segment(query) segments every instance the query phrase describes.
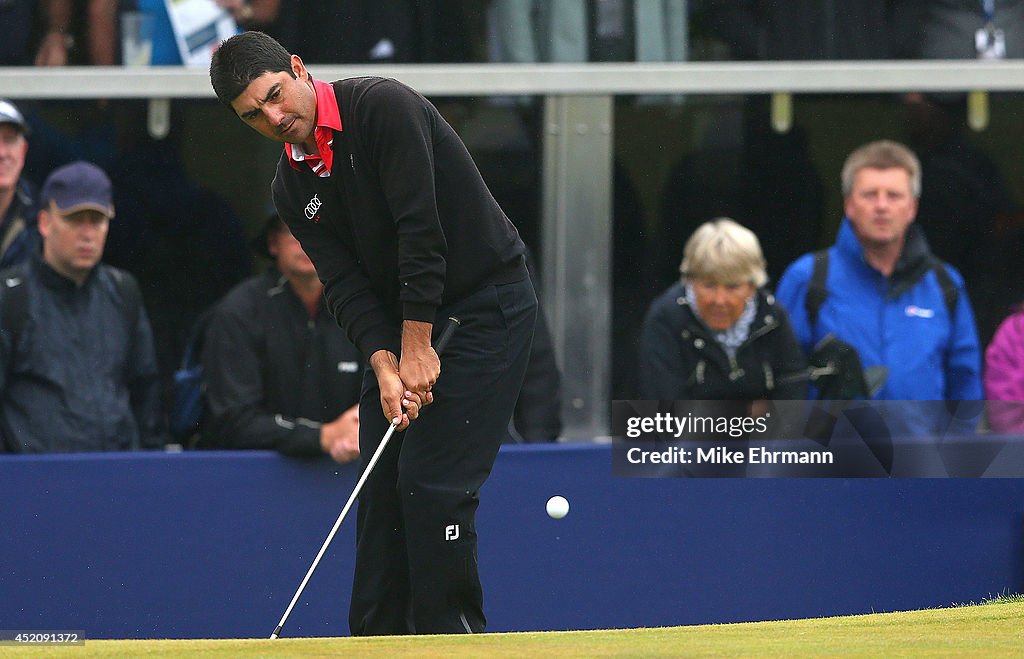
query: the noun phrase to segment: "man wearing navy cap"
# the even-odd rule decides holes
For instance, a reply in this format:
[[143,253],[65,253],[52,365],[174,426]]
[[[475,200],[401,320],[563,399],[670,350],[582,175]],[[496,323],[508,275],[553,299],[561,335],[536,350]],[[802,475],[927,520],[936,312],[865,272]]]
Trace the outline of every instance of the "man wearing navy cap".
[[0,99],[0,269],[24,260],[38,248],[39,238],[35,225],[36,210],[33,191],[27,181],[22,178],[28,147],[29,126],[16,106],[7,100]]
[[161,446],[160,430],[160,387],[151,331],[136,281],[130,274],[100,263],[114,210],[110,180],[96,165],[79,161],[59,168],[49,175],[42,189],[38,222],[43,245],[40,255],[0,272],[0,452],[27,453],[126,450]]

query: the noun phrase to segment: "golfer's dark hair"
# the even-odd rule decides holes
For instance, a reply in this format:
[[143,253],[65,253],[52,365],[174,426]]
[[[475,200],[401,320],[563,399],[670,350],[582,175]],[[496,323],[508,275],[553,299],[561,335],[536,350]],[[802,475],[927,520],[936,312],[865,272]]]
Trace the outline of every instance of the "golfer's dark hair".
[[291,55],[281,44],[267,34],[257,31],[246,31],[225,40],[213,54],[210,66],[210,79],[218,99],[225,105],[230,107],[232,102],[241,95],[252,81],[266,73],[287,72],[294,78],[291,68]]

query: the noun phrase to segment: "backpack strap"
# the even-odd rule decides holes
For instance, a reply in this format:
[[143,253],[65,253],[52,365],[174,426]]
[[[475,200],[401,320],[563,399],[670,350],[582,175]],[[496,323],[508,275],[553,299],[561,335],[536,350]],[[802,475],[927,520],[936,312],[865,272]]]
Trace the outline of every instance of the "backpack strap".
[[813,266],[805,298],[805,308],[812,331],[817,322],[820,309],[828,297],[827,279],[829,264],[829,253],[826,248],[813,253]]
[[129,274],[117,268],[106,266],[106,270],[110,273],[121,299],[127,310],[129,325],[129,337],[133,338],[138,322],[141,308],[143,303],[141,292],[137,284]]
[[935,255],[930,255],[931,268],[934,272],[942,290],[943,296],[950,318],[954,317],[957,309],[959,297],[959,289],[947,270],[944,262]]
[[[813,265],[805,300],[805,307],[810,325],[813,329],[817,321],[820,309],[828,297],[828,291],[826,283],[829,265],[829,251],[825,249],[813,253]],[[941,259],[934,255],[930,255],[927,268],[934,272],[942,290],[944,301],[950,317],[954,317],[958,304],[960,291],[956,283],[946,269],[945,264]]]
[[0,237],[0,254],[5,254],[10,246],[14,243],[17,238],[26,228],[26,222],[20,217],[15,217]]

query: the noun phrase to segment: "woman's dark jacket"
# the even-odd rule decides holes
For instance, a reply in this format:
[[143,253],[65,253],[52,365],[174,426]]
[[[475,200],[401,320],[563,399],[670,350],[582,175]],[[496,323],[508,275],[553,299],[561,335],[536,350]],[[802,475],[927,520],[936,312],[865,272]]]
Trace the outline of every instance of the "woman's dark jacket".
[[800,376],[806,373],[806,361],[792,331],[787,315],[771,294],[757,291],[757,310],[747,338],[731,358],[704,323],[698,318],[687,300],[684,284],[677,282],[653,301],[648,310],[641,331],[638,360],[638,398],[646,400],[755,400],[759,399],[796,400],[806,398],[807,384]]

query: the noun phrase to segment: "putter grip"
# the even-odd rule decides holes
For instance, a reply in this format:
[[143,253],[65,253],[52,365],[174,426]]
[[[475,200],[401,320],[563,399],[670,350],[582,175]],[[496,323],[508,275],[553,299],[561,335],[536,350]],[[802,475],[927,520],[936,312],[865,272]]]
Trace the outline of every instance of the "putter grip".
[[444,350],[455,330],[460,326],[461,322],[457,317],[449,317],[448,322],[442,331],[435,344],[434,349],[440,355]]

